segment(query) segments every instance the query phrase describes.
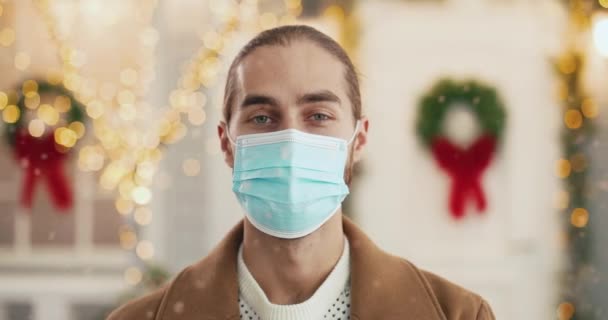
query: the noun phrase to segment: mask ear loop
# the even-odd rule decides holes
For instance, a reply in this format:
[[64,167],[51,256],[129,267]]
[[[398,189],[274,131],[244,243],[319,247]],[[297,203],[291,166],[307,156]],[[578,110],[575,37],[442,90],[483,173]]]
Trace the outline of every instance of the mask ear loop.
[[352,136],[349,140],[347,145],[350,145],[354,140],[359,132],[358,133],[360,125],[360,120],[357,120],[354,132]]

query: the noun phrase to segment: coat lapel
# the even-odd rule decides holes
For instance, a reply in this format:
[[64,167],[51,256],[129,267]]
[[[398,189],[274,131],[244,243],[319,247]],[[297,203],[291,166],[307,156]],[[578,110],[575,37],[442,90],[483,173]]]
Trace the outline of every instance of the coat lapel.
[[243,225],[242,221],[233,228],[209,255],[197,263],[187,268],[177,276],[168,289],[159,309],[157,320],[200,320],[239,319],[237,270],[237,252],[243,236]]
[[[372,319],[388,319],[444,320],[435,297],[417,268],[405,260],[388,254],[380,249],[349,219],[344,216],[343,221],[344,231],[349,240],[351,261],[351,318],[363,320]],[[160,306],[157,320],[202,320],[239,319],[237,268],[237,254],[243,233],[243,224],[241,220],[206,258],[182,271],[170,285]]]
[[344,231],[349,240],[351,251],[351,319],[359,319],[363,320],[372,319],[401,320],[405,319],[428,320],[444,320],[445,318],[440,312],[439,305],[419,270],[406,260],[386,253],[379,248],[349,219],[345,217],[343,221]]

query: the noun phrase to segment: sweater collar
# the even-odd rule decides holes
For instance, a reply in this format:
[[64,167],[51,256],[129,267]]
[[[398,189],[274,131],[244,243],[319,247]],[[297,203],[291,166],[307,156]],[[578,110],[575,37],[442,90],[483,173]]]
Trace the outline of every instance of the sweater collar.
[[321,319],[337,298],[348,286],[350,267],[350,261],[348,241],[346,237],[345,238],[343,251],[341,256],[325,280],[309,299],[301,303],[290,305],[279,305],[271,303],[262,289],[249,271],[242,257],[242,245],[240,246],[238,254],[237,271],[240,291],[242,298],[260,315],[261,319],[268,320],[297,319]]
[[[407,261],[387,253],[378,248],[350,219],[343,217],[344,232],[349,241],[350,253],[351,319],[407,319],[444,320],[435,297],[431,293],[419,270]],[[237,266],[237,257],[243,234],[243,223],[241,220],[208,256],[182,271],[171,283],[160,305],[156,320],[239,319],[238,297],[239,293]]]

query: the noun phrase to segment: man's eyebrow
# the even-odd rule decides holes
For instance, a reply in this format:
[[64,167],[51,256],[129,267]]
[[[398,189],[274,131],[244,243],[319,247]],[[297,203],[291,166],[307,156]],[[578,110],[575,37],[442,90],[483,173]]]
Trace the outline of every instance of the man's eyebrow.
[[244,108],[248,106],[255,105],[269,105],[274,107],[278,107],[278,102],[272,97],[264,95],[256,94],[250,94],[246,95],[241,104],[241,108]]
[[332,92],[328,90],[321,90],[321,91],[309,93],[303,95],[298,98],[297,104],[301,104],[319,102],[333,102],[341,104],[341,100],[337,95]]

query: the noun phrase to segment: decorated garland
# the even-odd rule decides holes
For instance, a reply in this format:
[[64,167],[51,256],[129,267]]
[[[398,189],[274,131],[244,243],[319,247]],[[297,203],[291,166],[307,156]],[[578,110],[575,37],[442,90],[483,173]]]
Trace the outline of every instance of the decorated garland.
[[[466,205],[470,198],[474,202],[480,213],[487,207],[485,195],[480,183],[481,175],[491,162],[504,128],[506,115],[503,104],[495,89],[474,81],[458,82],[445,79],[439,81],[420,101],[417,125],[417,132],[423,144],[430,149],[439,167],[448,173],[452,180],[449,208],[453,217],[460,218],[464,216]],[[457,104],[467,107],[476,117],[483,131],[481,135],[467,148],[463,148],[454,144],[449,137],[445,136],[442,127],[446,113]]]
[[[73,205],[72,192],[67,179],[63,171],[63,164],[68,152],[78,138],[76,130],[83,131],[84,106],[76,100],[66,88],[60,85],[55,85],[45,81],[30,81],[27,88],[23,85],[16,104],[18,117],[13,123],[7,123],[5,134],[14,154],[15,159],[19,162],[24,171],[23,185],[21,195],[21,205],[26,208],[31,208],[33,200],[34,191],[39,179],[45,179],[52,201],[57,209],[68,209]],[[38,116],[47,112],[63,114],[67,124],[66,127],[54,128],[52,132],[38,136],[31,135],[31,122],[26,119],[26,112],[38,111]],[[42,94],[49,94],[60,98],[64,101],[62,110],[57,111],[57,109],[48,105],[42,110],[38,104],[26,106],[28,97],[37,96],[38,100]],[[45,122],[51,128],[55,127],[50,124]]]

